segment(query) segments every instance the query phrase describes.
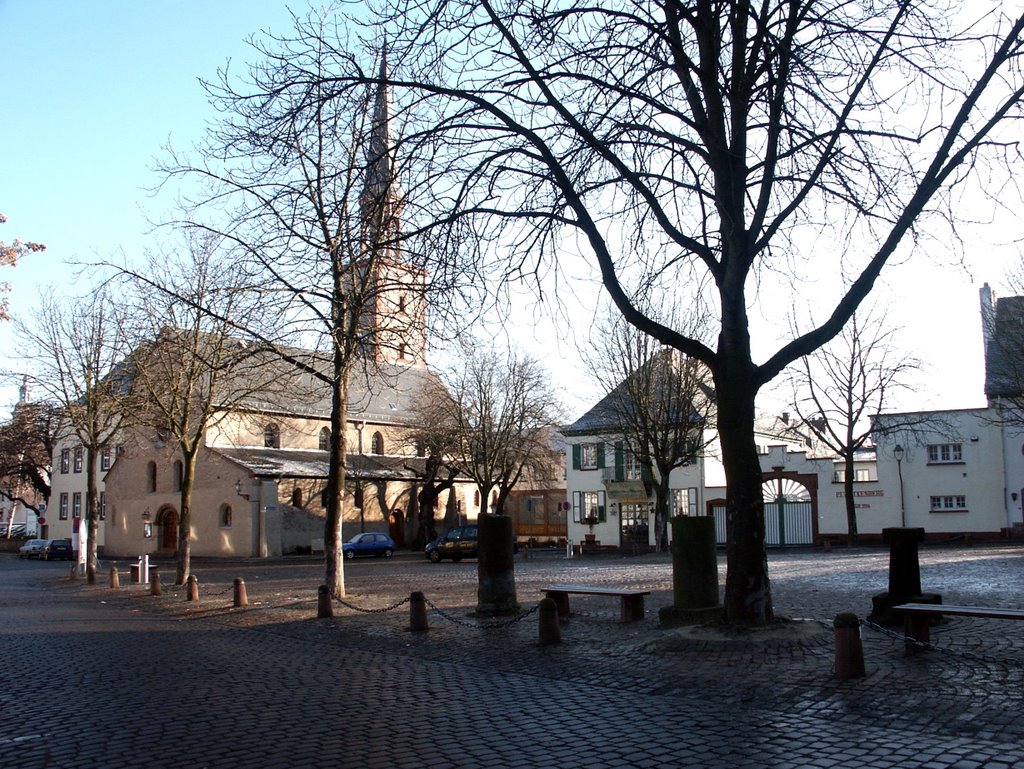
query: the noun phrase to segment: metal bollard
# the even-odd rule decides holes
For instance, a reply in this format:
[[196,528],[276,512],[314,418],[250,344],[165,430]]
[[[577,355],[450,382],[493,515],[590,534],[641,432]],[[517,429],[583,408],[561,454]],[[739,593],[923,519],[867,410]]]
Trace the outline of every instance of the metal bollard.
[[77,570],[77,564],[73,564],[70,568],[69,574],[69,578],[71,581],[75,581],[78,575]]
[[116,566],[111,565],[109,573],[109,585],[111,589],[119,589],[120,585],[119,580],[119,574]]
[[334,616],[333,611],[333,606],[327,585],[320,585],[318,589],[317,618],[329,618]]
[[540,599],[538,611],[539,644],[543,646],[560,644],[561,640],[557,604],[553,599],[547,597]]
[[234,588],[233,607],[243,607],[248,605],[248,602],[245,585],[243,579],[239,578],[235,578],[234,583]]
[[159,596],[162,594],[160,581],[159,572],[154,570],[150,575],[150,579],[149,583],[150,587],[150,596]]
[[199,590],[198,581],[195,575],[190,574],[187,580],[187,601],[191,602],[195,602],[199,601]]
[[417,632],[428,631],[428,626],[425,598],[423,592],[417,591],[410,594],[410,631]]
[[864,677],[866,673],[863,649],[859,631],[860,625],[858,617],[852,613],[839,613],[834,620],[835,664],[835,676],[841,680],[845,680],[856,677]]

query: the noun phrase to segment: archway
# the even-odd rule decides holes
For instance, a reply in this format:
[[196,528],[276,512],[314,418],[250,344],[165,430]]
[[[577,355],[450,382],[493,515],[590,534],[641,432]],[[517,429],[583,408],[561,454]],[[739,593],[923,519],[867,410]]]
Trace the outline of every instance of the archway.
[[176,510],[170,507],[164,507],[157,514],[156,522],[159,528],[159,549],[161,553],[177,554],[178,547],[179,525],[179,516]]

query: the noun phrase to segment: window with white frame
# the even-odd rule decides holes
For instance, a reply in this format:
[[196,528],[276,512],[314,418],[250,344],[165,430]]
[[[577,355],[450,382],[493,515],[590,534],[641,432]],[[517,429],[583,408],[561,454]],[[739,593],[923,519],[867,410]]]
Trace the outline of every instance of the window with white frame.
[[61,493],[59,503],[59,520],[67,520],[68,518],[69,498],[67,493]]
[[111,450],[109,446],[106,446],[101,449],[100,460],[100,467],[101,471],[106,471],[110,469],[111,463]]
[[584,443],[580,445],[580,469],[593,469],[597,468],[597,457],[598,455],[596,443]]
[[584,523],[592,525],[606,520],[605,491],[590,491],[588,492],[573,492],[573,521],[579,523]]
[[636,453],[631,447],[627,446],[624,453],[623,460],[623,479],[629,481],[636,481],[642,479],[641,463]]
[[938,495],[930,497],[930,512],[936,512],[963,511],[967,509],[965,495]]
[[82,516],[82,496],[81,492],[74,492],[72,499],[72,517],[79,520]]
[[692,517],[698,515],[698,496],[696,487],[691,487],[686,489],[676,489],[674,492],[674,510],[676,515]]
[[83,447],[79,446],[74,449],[73,462],[73,473],[81,473],[83,468],[83,459],[84,451]]
[[961,443],[946,443],[944,444],[931,444],[927,446],[929,464],[946,463],[957,463],[962,462]]
[[99,494],[99,520],[105,520],[106,518],[107,507],[105,491],[101,491]]
[[63,474],[67,474],[70,470],[70,449],[62,449],[60,457],[60,472]]

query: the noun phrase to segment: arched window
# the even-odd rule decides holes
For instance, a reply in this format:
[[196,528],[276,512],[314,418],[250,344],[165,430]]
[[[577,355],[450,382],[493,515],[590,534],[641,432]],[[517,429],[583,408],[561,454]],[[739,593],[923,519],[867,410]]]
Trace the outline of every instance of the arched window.
[[384,455],[384,441],[382,433],[378,431],[373,434],[371,445],[371,454]]
[[478,488],[474,493],[474,506],[479,508],[481,499],[480,496],[480,492]]
[[270,423],[265,426],[264,433],[264,446],[270,448],[280,448],[280,433],[278,425],[274,423]]
[[150,493],[155,493],[157,489],[157,469],[155,461],[150,461],[147,465],[147,491]]
[[221,527],[227,528],[232,526],[232,507],[228,504],[223,504],[220,509],[219,522]]
[[303,493],[301,488],[295,487],[292,492],[291,497],[291,504],[293,507],[300,508],[302,507],[303,499]]
[[329,428],[325,427],[321,429],[319,436],[319,449],[323,451],[329,450],[330,446],[330,438],[331,436]]
[[174,491],[181,491],[183,484],[183,463],[179,460],[174,461],[173,473]]

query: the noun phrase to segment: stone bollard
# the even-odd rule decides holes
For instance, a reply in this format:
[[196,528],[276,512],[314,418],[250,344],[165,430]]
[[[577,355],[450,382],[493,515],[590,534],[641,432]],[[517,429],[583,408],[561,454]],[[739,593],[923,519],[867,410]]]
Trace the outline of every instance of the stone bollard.
[[160,596],[162,593],[160,580],[158,571],[152,571],[150,578],[150,595],[155,596]]
[[539,622],[539,644],[543,646],[560,644],[561,640],[557,606],[555,601],[548,597],[540,599],[538,612]]
[[109,585],[111,589],[119,589],[120,586],[119,581],[119,574],[116,566],[111,566],[109,573]]
[[329,618],[334,616],[333,611],[333,603],[332,605],[329,589],[325,584],[318,587],[317,618]]
[[77,572],[77,564],[73,564],[70,568],[69,574],[69,578],[71,581],[75,581],[78,575]]
[[428,626],[425,596],[421,591],[416,591],[410,594],[410,631],[417,632],[428,631]]
[[247,606],[248,602],[244,580],[240,578],[235,578],[234,583],[234,587],[233,606],[237,608]]
[[187,601],[192,602],[199,602],[199,590],[198,581],[195,575],[190,574],[187,580]]
[[866,673],[863,649],[859,631],[860,625],[858,617],[852,613],[839,613],[834,620],[835,666],[835,676],[841,680],[845,680],[856,677],[864,677]]

